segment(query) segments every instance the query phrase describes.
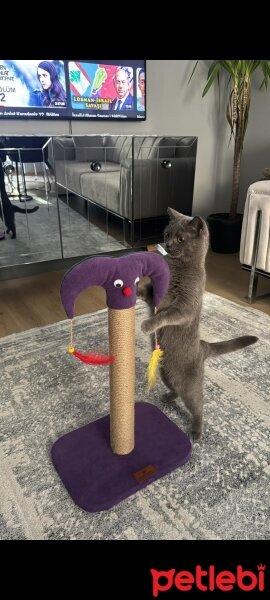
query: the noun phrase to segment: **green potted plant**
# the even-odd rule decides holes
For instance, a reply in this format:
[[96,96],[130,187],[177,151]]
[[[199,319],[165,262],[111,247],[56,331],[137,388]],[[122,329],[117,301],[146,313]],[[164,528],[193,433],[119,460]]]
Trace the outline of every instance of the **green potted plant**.
[[[230,127],[231,136],[234,140],[233,174],[232,183],[232,193],[229,213],[224,213],[212,214],[207,217],[210,233],[211,246],[213,251],[225,253],[239,252],[241,234],[242,220],[243,215],[237,213],[237,209],[239,197],[239,192],[241,161],[244,141],[247,128],[250,104],[251,90],[251,77],[256,70],[261,69],[263,75],[263,79],[260,87],[267,87],[270,74],[269,60],[214,60],[210,66],[207,77],[207,81],[202,96],[204,97],[216,79],[219,84],[219,76],[222,70],[229,74],[229,88],[226,112],[226,117]],[[197,66],[197,61],[190,78],[190,80]]]

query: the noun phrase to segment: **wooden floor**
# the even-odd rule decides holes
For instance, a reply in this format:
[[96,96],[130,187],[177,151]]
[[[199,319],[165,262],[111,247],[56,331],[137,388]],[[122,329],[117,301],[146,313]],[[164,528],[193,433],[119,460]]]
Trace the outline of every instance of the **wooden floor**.
[[[39,327],[65,319],[66,315],[62,306],[59,293],[61,281],[65,271],[59,271],[23,278],[4,281],[0,282],[0,337],[19,332],[35,327]],[[209,251],[207,259],[207,282],[206,289],[211,292],[248,307],[248,305],[244,298],[247,294],[248,289],[249,273],[241,269],[238,254],[228,255],[214,253]],[[80,295],[76,303],[76,316],[101,309],[106,307],[105,300],[105,291],[99,287],[91,287]],[[270,315],[270,295],[256,301],[252,306]],[[258,294],[270,293],[270,279],[259,277]]]

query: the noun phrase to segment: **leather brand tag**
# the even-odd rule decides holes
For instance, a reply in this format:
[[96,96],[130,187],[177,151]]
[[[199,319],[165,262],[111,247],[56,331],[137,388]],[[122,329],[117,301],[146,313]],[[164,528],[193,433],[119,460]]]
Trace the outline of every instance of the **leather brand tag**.
[[138,483],[142,483],[143,482],[154,474],[155,474],[157,470],[155,466],[150,464],[151,465],[148,465],[142,469],[138,471],[133,473],[134,477]]

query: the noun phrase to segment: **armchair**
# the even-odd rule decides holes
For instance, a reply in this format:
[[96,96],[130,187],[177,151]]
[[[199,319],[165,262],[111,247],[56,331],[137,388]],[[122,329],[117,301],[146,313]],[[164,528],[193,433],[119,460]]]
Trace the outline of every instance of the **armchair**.
[[[243,269],[250,271],[250,276],[248,294],[248,300],[251,304],[256,298],[258,276],[270,277],[270,178],[266,178],[252,184],[248,187],[243,219],[240,248],[240,262]],[[264,176],[270,174],[270,169],[264,169]]]

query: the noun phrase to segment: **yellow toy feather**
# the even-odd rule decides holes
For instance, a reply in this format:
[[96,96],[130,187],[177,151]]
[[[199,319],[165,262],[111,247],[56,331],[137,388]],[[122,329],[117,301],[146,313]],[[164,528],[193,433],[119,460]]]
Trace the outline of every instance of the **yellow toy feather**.
[[155,382],[158,368],[160,360],[162,359],[163,353],[163,352],[157,344],[152,354],[148,367],[148,390],[149,392],[152,388]]

